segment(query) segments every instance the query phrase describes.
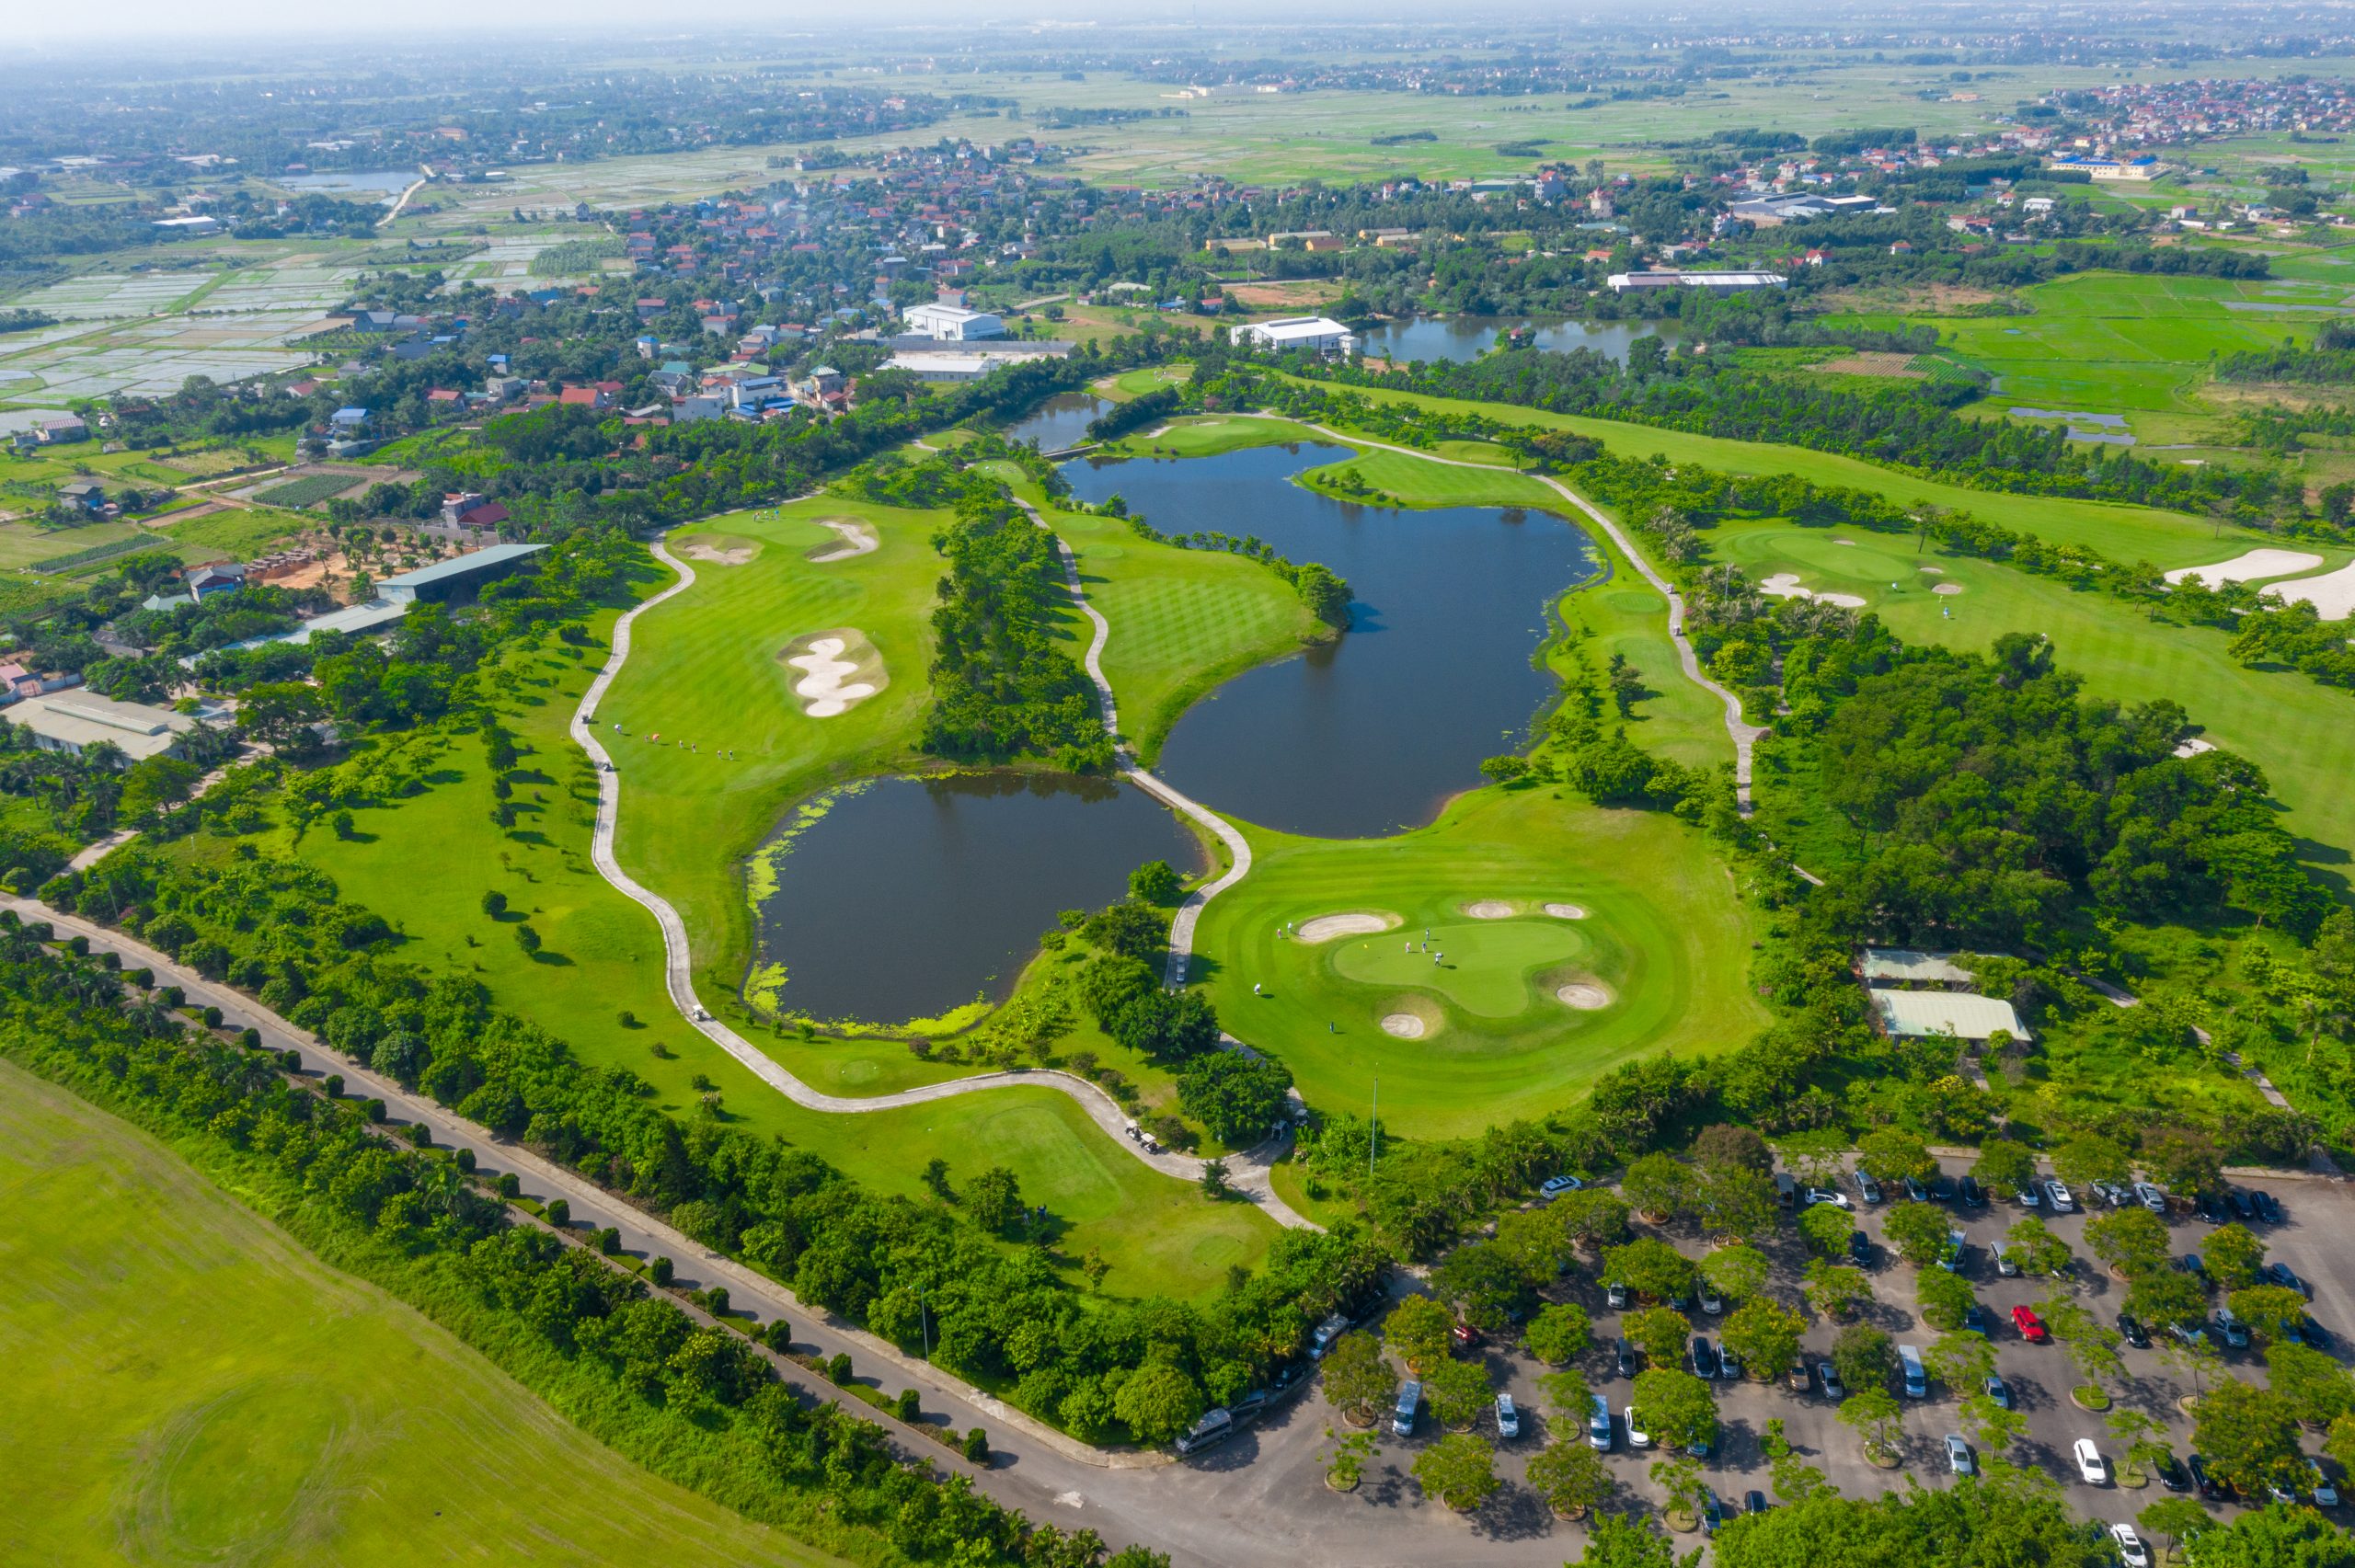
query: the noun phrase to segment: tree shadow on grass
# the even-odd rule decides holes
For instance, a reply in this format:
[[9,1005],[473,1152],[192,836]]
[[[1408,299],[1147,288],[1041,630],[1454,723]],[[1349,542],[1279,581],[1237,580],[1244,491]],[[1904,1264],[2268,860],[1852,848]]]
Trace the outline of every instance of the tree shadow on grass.
[[530,954],[531,961],[536,964],[557,967],[575,967],[575,961],[567,955],[545,948]]

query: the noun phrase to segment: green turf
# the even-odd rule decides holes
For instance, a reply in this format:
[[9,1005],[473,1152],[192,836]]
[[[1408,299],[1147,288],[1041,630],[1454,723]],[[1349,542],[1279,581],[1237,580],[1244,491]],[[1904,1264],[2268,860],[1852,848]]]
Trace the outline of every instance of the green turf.
[[1500,921],[1442,921],[1420,927],[1421,938],[1391,933],[1327,944],[1331,969],[1339,979],[1369,987],[1430,992],[1483,1021],[1514,1019],[1549,1005],[1535,980],[1540,971],[1585,956],[1591,949],[1570,922],[1541,916]]
[[[1430,826],[1383,841],[1316,841],[1253,830],[1254,873],[1206,909],[1197,942],[1209,992],[1231,1031],[1286,1062],[1311,1104],[1365,1113],[1379,1071],[1384,1120],[1412,1136],[1463,1136],[1517,1116],[1537,1116],[1578,1098],[1598,1074],[1638,1054],[1719,1047],[1763,1025],[1765,1013],[1746,985],[1753,921],[1698,832],[1665,814],[1599,810],[1548,788],[1485,789],[1458,797]],[[1465,967],[1433,971],[1427,956],[1389,968],[1410,935],[1465,925],[1464,904],[1495,898],[1527,911],[1548,900],[1579,905],[1589,918],[1566,924],[1523,912],[1449,955]],[[1395,933],[1319,945],[1283,936],[1282,926],[1350,910],[1383,912],[1403,922]],[[1552,998],[1552,986],[1568,979],[1601,982],[1616,999],[1599,1012],[1572,1012]],[[1424,1017],[1431,1032],[1412,1041],[1385,1035],[1379,1020],[1402,1010]]]
[[601,1563],[629,1562],[812,1563],[833,1560],[640,1470],[587,1436],[435,1323],[371,1286],[332,1269],[144,1134],[9,1064],[0,1063],[0,1248],[11,1286],[0,1302],[0,1506],[8,1562],[48,1564]]

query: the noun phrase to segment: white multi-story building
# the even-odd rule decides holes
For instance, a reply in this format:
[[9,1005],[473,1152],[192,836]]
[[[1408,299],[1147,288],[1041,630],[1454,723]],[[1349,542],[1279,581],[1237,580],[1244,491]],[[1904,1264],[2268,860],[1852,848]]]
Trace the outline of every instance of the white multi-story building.
[[1002,318],[994,314],[947,303],[928,303],[913,306],[904,311],[903,319],[908,332],[943,341],[962,341],[1004,337],[1005,328]]
[[1238,326],[1229,330],[1232,342],[1281,351],[1294,349],[1345,356],[1356,350],[1356,337],[1345,325],[1324,316],[1283,318]]

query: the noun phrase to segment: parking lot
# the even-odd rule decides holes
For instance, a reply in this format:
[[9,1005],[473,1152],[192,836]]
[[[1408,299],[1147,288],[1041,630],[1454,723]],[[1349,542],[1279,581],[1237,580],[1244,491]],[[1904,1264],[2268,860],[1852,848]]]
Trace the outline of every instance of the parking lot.
[[[2062,1282],[2000,1276],[1993,1259],[2008,1227],[2036,1211],[2078,1256],[2068,1285],[2102,1324],[2112,1325],[2126,1289],[2084,1247],[2086,1193],[2066,1216],[1994,1199],[1981,1208],[1942,1206],[1970,1244],[1961,1270],[1985,1310],[1998,1368],[2026,1421],[2027,1436],[2007,1457],[2051,1476],[2074,1511],[2105,1521],[2128,1520],[2163,1493],[2156,1483],[2127,1488],[2116,1480],[2124,1448],[2108,1435],[2106,1415],[2077,1409],[2068,1392],[2081,1379],[2060,1343],[2028,1344],[2011,1324],[2011,1309],[2047,1297]],[[1769,1419],[1781,1418],[1786,1441],[1844,1493],[1855,1497],[1917,1482],[1933,1488],[1951,1484],[1942,1438],[1959,1428],[1956,1392],[1932,1381],[1926,1400],[1904,1401],[1902,1466],[1884,1471],[1866,1461],[1857,1435],[1837,1421],[1835,1401],[1749,1379],[1717,1383],[1722,1438],[1705,1466],[1706,1480],[1731,1510],[1752,1488],[1774,1495],[1763,1441]],[[1426,1410],[1412,1438],[1396,1439],[1382,1424],[1383,1453],[1356,1496],[1335,1496],[1318,1485],[1323,1427],[1338,1419],[1315,1391],[1288,1413],[1211,1464],[1235,1491],[1273,1502],[1278,1494],[1346,1535],[1373,1519],[1439,1527],[1445,1511],[1422,1498],[1409,1477],[1416,1455],[1441,1434]],[[1553,1561],[1576,1555],[1584,1529],[1555,1519],[1521,1482],[1528,1460],[1548,1439],[1538,1364],[1512,1347],[1483,1346],[1493,1379],[1523,1411],[1521,1437],[1499,1447],[1499,1495],[1457,1527],[1465,1561]],[[2330,1350],[2343,1360],[2355,1323],[2355,1261],[2343,1239],[2355,1232],[2355,1190],[2338,1181],[2284,1173],[2236,1184],[2267,1187],[2282,1205],[2280,1222],[2248,1227],[2311,1288],[2311,1317],[2332,1333]],[[1590,1268],[1580,1266],[1551,1297],[1578,1301],[1591,1312],[1600,1350],[1580,1365],[1615,1412],[1610,1463],[1626,1503],[1649,1512],[1660,1498],[1648,1473],[1661,1450],[1629,1451],[1620,1413],[1632,1386],[1612,1369],[1609,1350],[1622,1314],[1608,1308]],[[1858,1225],[1876,1243],[1869,1274],[1875,1299],[1862,1317],[1899,1341],[1927,1347],[1938,1335],[1915,1315],[1914,1270],[1886,1243],[1881,1226],[1893,1205],[1866,1206],[1845,1186]],[[2178,1459],[2190,1451],[2191,1422],[2176,1402],[2192,1391],[2188,1377],[2154,1349],[2120,1348],[2127,1376],[2110,1389],[2117,1409],[2138,1409],[2165,1425]],[[1806,1253],[1787,1220],[1764,1249],[1777,1265],[1770,1292],[1797,1302]],[[2083,1482],[2071,1458],[2073,1443],[2090,1436],[2107,1460],[2110,1480],[2097,1488]],[[2175,1254],[2201,1250],[2211,1225],[2189,1214],[2167,1214]],[[1828,1356],[1841,1324],[1810,1313],[1804,1352],[1809,1363]],[[2223,1351],[2224,1374],[2263,1382],[2262,1352],[2256,1348]],[[1455,1549],[1423,1551],[1418,1530],[1418,1561],[1456,1561]],[[1693,1310],[1694,1330],[1715,1340],[1717,1320]],[[1706,1250],[1696,1236],[1668,1232],[1688,1256]],[[1969,1162],[1947,1160],[1947,1172],[1959,1179]],[[2211,1504],[2225,1517],[2236,1505]]]

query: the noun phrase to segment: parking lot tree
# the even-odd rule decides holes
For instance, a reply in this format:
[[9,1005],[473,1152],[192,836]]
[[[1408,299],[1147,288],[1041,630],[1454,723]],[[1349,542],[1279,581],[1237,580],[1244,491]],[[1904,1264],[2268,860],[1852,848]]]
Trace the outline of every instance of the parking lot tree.
[[2300,1446],[2295,1408],[2286,1395],[2227,1377],[2193,1401],[2193,1447],[2206,1458],[2212,1478],[2230,1490],[2250,1497],[2261,1497],[2269,1481],[2289,1486],[2304,1481],[2305,1460]]
[[2085,1244],[2097,1259],[2130,1279],[2166,1267],[2170,1256],[2171,1240],[2165,1222],[2148,1209],[2136,1207],[2106,1211],[2088,1219],[2085,1228]]
[[1721,1328],[1724,1343],[1739,1356],[1751,1376],[1778,1381],[1798,1364],[1806,1322],[1798,1313],[1766,1296],[1752,1296],[1731,1312]]
[[2305,1322],[2306,1299],[2297,1289],[2271,1284],[2257,1284],[2232,1291],[2226,1299],[2231,1310],[2249,1326],[2255,1334],[2269,1345],[2287,1338],[2286,1331]]
[[1364,1467],[1379,1456],[1379,1438],[1374,1431],[1338,1433],[1328,1425],[1324,1435],[1335,1444],[1327,1460],[1327,1483],[1342,1492],[1353,1491],[1361,1482]]
[[2123,1405],[2111,1411],[2105,1418],[2105,1425],[2111,1441],[2123,1451],[2128,1464],[2147,1478],[2152,1468],[2169,1453],[2166,1426],[2146,1412]]
[[1604,1251],[1601,1274],[1606,1283],[1616,1282],[1657,1301],[1691,1296],[1695,1286],[1697,1271],[1693,1262],[1662,1239],[1644,1237]]
[[1495,1244],[1511,1255],[1526,1277],[1539,1283],[1557,1277],[1570,1266],[1575,1257],[1574,1241],[1557,1207],[1549,1207],[1511,1212],[1499,1219]]
[[1763,1288],[1772,1269],[1769,1259],[1753,1246],[1736,1244],[1715,1249],[1698,1262],[1700,1276],[1724,1298],[1738,1300],[1753,1297]]
[[2053,1339],[2059,1342],[2086,1383],[2097,1387],[2123,1376],[2124,1368],[2117,1351],[2123,1339],[2116,1329],[2100,1322],[2087,1307],[2072,1296],[2057,1289],[2034,1304]]
[[1431,1272],[1432,1288],[1466,1322],[1488,1333],[1503,1333],[1516,1315],[1525,1312],[1534,1298],[1532,1280],[1520,1253],[1493,1241],[1476,1241],[1455,1248]]
[[2010,1198],[2036,1179],[2037,1168],[2034,1153],[2025,1145],[2013,1140],[1997,1139],[1983,1142],[1971,1173],[1998,1197]]
[[1396,1394],[1399,1379],[1373,1335],[1361,1331],[1346,1333],[1337,1340],[1320,1364],[1327,1399],[1337,1407],[1361,1420],[1367,1420],[1387,1406]]
[[1682,1368],[1658,1366],[1635,1377],[1635,1414],[1653,1440],[1664,1448],[1688,1448],[1695,1443],[1717,1443],[1717,1396],[1710,1394],[1710,1384]]
[[1178,1368],[1155,1363],[1139,1368],[1123,1381],[1114,1402],[1114,1412],[1139,1442],[1155,1447],[1173,1440],[1199,1421],[1206,1405],[1202,1391],[1191,1377]]
[[1550,1207],[1570,1241],[1591,1254],[1626,1242],[1631,1236],[1628,1202],[1614,1192],[1591,1188],[1562,1196]]
[[1586,1309],[1574,1303],[1546,1303],[1530,1320],[1522,1336],[1530,1354],[1549,1366],[1561,1366],[1586,1353],[1592,1344],[1591,1322]]
[[2097,1133],[2084,1133],[2055,1148],[2051,1156],[2055,1171],[2063,1181],[2080,1188],[2097,1183],[2123,1183],[2131,1178],[2131,1162],[2129,1150],[2117,1140]]
[[1626,1314],[1622,1322],[1622,1333],[1644,1354],[1648,1363],[1655,1367],[1672,1367],[1683,1362],[1692,1333],[1690,1322],[1683,1314],[1665,1306],[1641,1310]]
[[1592,1389],[1585,1375],[1572,1367],[1540,1374],[1536,1380],[1542,1393],[1566,1429],[1581,1427],[1590,1414]]
[[1884,1183],[1901,1182],[1908,1176],[1925,1183],[1937,1175],[1937,1163],[1919,1137],[1896,1127],[1882,1127],[1867,1133],[1858,1142],[1858,1165]]
[[2014,1222],[2007,1230],[2001,1255],[2027,1276],[2057,1276],[2067,1272],[2074,1255],[2067,1244],[2038,1216],[2027,1216]]
[[2028,1433],[2026,1415],[2015,1409],[2006,1408],[1986,1394],[1983,1391],[1972,1393],[1959,1402],[1958,1412],[1961,1430],[1981,1448],[2000,1454],[2021,1440]]
[[2143,1168],[2155,1181],[2176,1194],[2188,1195],[2218,1190],[2222,1186],[2223,1154],[2212,1139],[2202,1130],[2162,1127],[2143,1136],[2140,1151]]
[[1828,1257],[1844,1256],[1850,1244],[1848,1239],[1856,1225],[1849,1211],[1827,1205],[1819,1205],[1808,1208],[1799,1215],[1797,1224],[1801,1236],[1817,1253]]
[[2179,1326],[2188,1328],[2198,1325],[2207,1316],[2207,1299],[2200,1281],[2193,1275],[2170,1268],[2135,1277],[2125,1295],[2124,1309],[2156,1333]]
[[1859,1435],[1867,1458],[1878,1464],[1895,1457],[1895,1445],[1901,1429],[1901,1410],[1895,1397],[1884,1387],[1867,1384],[1850,1395],[1840,1406],[1836,1418]]
[[1755,1129],[1744,1126],[1718,1124],[1704,1127],[1695,1139],[1693,1148],[1694,1162],[1706,1171],[1713,1172],[1742,1168],[1763,1175],[1773,1172],[1773,1155],[1763,1137]]
[[1745,1242],[1763,1240],[1775,1232],[1780,1213],[1776,1192],[1769,1176],[1745,1167],[1728,1167],[1705,1173],[1696,1190],[1696,1211],[1707,1232]]
[[1489,1442],[1472,1433],[1449,1433],[1425,1449],[1413,1464],[1412,1472],[1426,1493],[1453,1511],[1464,1512],[1477,1508],[1496,1492],[1499,1483],[1494,1472],[1495,1449]]
[[1884,1223],[1884,1234],[1908,1262],[1923,1269],[1936,1262],[1946,1247],[1949,1228],[1948,1218],[1943,1209],[1928,1204],[1905,1204],[1893,1208]]
[[2348,1568],[2355,1560],[2346,1534],[2315,1509],[2303,1507],[2269,1507],[2246,1510],[2227,1523],[2198,1532],[2197,1555],[2198,1568]]
[[1808,1463],[1797,1452],[1786,1452],[1773,1457],[1770,1462],[1771,1484],[1775,1495],[1787,1505],[1799,1505],[1813,1497],[1828,1494],[1837,1496],[1837,1491],[1822,1470]]
[[1625,1513],[1600,1512],[1589,1526],[1586,1548],[1574,1568],[1689,1568],[1700,1561],[1697,1551],[1680,1561],[1669,1540],[1648,1521]]
[[2332,1421],[2325,1435],[2323,1445],[2325,1453],[2338,1463],[2343,1470],[2355,1473],[2355,1414],[2342,1414]]
[[2135,1516],[2142,1530],[2162,1540],[2172,1553],[2188,1539],[2207,1529],[2214,1523],[2213,1517],[2203,1505],[2189,1495],[2173,1495],[2162,1498],[2142,1508]]
[[1468,1429],[1488,1407],[1492,1395],[1491,1383],[1484,1362],[1450,1358],[1428,1368],[1422,1377],[1424,1392],[1435,1417],[1444,1428]]
[[1574,1436],[1550,1444],[1531,1459],[1527,1468],[1527,1483],[1556,1514],[1575,1519],[1605,1506],[1616,1487],[1612,1471],[1588,1442]]
[[2280,1340],[2267,1346],[2268,1386],[2289,1402],[2298,1420],[2324,1427],[2344,1417],[2355,1415],[2355,1385],[2345,1369],[2327,1354],[2301,1344]]
[[1883,1388],[1894,1372],[1897,1361],[1890,1334],[1870,1324],[1852,1323],[1843,1328],[1834,1342],[1831,1358],[1844,1385],[1852,1391]]
[[1851,1265],[1821,1258],[1811,1260],[1806,1267],[1804,1293],[1809,1303],[1821,1315],[1842,1320],[1852,1315],[1871,1299],[1870,1281],[1863,1271]]
[[2154,1345],[2160,1357],[2189,1378],[2196,1394],[2205,1391],[2209,1384],[2223,1375],[2223,1355],[2218,1341],[2208,1333],[2201,1333],[2198,1338],[2187,1343],[2171,1334],[2154,1340]]
[[1621,1196],[1637,1210],[1656,1222],[1665,1222],[1688,1216],[1694,1208],[1698,1178],[1693,1168],[1665,1153],[1656,1152],[1637,1158],[1629,1164],[1620,1184]]
[[1982,1388],[1985,1379],[1994,1371],[1995,1356],[1993,1345],[1983,1333],[1958,1328],[1942,1333],[1923,1354],[1926,1370],[1948,1389],[1959,1394]]
[[1442,1303],[1429,1297],[1413,1296],[1402,1300],[1384,1320],[1383,1336],[1385,1346],[1419,1374],[1448,1358],[1452,1351],[1453,1317]]
[[1956,1273],[1936,1267],[1924,1269],[1916,1276],[1916,1299],[1923,1320],[1943,1333],[1960,1329],[1976,1299],[1970,1286]]
[[1701,1464],[1682,1452],[1670,1452],[1654,1460],[1648,1470],[1649,1478],[1664,1495],[1664,1515],[1671,1528],[1689,1531],[1698,1523],[1705,1483]]
[[2208,1275],[2227,1293],[2256,1284],[2266,1250],[2265,1243],[2239,1223],[2228,1223],[2212,1231],[2200,1250]]

